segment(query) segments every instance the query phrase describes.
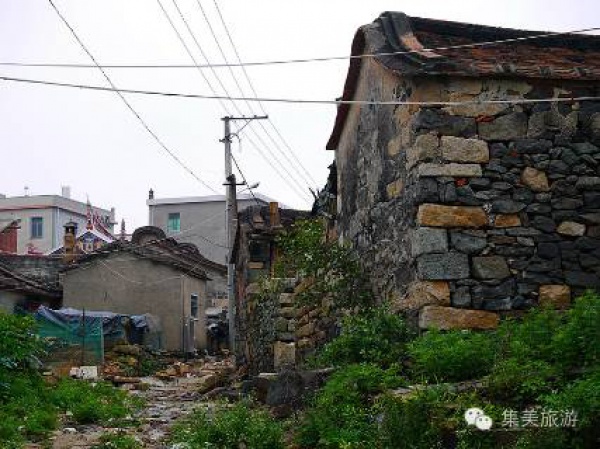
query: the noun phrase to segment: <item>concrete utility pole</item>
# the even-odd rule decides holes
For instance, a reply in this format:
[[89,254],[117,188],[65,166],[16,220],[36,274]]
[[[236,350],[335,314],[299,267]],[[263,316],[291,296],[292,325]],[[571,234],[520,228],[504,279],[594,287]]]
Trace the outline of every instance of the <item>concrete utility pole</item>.
[[236,187],[243,184],[237,184],[235,176],[232,172],[232,159],[231,148],[232,136],[236,135],[239,139],[239,134],[231,133],[230,127],[231,121],[238,120],[243,120],[247,122],[238,132],[238,133],[253,120],[267,119],[269,116],[236,117],[227,116],[222,118],[224,122],[224,137],[221,141],[225,146],[225,161],[226,211],[226,223],[227,245],[228,250],[227,261],[228,312],[229,328],[229,347],[231,354],[235,356],[236,352],[236,335],[235,328],[236,311],[235,288],[235,264],[232,263],[231,258],[237,227],[237,210]]

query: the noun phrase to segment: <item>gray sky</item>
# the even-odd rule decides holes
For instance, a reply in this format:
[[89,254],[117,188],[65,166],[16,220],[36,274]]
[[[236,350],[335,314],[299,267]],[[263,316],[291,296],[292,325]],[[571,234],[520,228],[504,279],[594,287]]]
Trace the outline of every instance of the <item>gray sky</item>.
[[[207,195],[212,193],[172,160],[149,135],[114,93],[18,84],[0,81],[0,192],[12,196],[22,195],[27,185],[31,194],[59,194],[61,185],[70,185],[74,199],[85,201],[87,195],[95,206],[117,208],[117,217],[126,219],[128,230],[147,224],[146,194],[151,186],[159,197]],[[216,0],[244,62],[348,55],[356,28],[372,21],[385,10],[402,11],[410,15],[534,30],[564,31],[600,26],[600,3],[596,0],[505,0],[501,1],[449,0],[392,1],[382,0]],[[56,4],[100,64],[188,64],[192,62],[164,16],[157,0],[55,0]],[[223,126],[220,118],[227,114],[215,100],[179,99],[126,95],[134,107],[169,148],[202,179],[219,191],[223,191]],[[0,62],[16,61],[31,62],[91,63],[46,0],[0,0]],[[270,138],[258,124],[251,125],[256,133],[242,134],[241,153],[235,141],[233,151],[250,183],[261,181],[258,191],[294,207],[308,208],[311,201],[295,192],[291,176],[306,189],[307,182],[279,151],[294,160],[269,123],[264,123]],[[324,184],[332,154],[324,150],[335,116],[335,106],[280,104],[265,103],[264,108],[297,157],[320,186]],[[348,61],[250,67],[246,68],[259,96],[331,100],[341,95]],[[197,69],[180,70],[108,70],[113,82],[120,88],[159,90],[203,94],[212,94]],[[106,82],[97,69],[0,68],[1,75],[106,86]],[[212,63],[224,62],[195,0],[176,0],[202,48]],[[200,0],[229,60],[236,60],[212,0]],[[161,0],[199,62],[204,61],[170,0]],[[217,69],[220,80],[233,96],[240,93],[228,69]],[[252,94],[240,68],[233,69],[246,96]],[[252,139],[280,173],[280,177],[251,144]],[[224,92],[209,70],[205,72],[220,95]],[[237,105],[244,114],[251,113],[243,101]],[[278,166],[275,157],[281,161],[288,172]],[[279,150],[272,144],[271,137],[278,143]],[[238,111],[228,103],[231,113]]]

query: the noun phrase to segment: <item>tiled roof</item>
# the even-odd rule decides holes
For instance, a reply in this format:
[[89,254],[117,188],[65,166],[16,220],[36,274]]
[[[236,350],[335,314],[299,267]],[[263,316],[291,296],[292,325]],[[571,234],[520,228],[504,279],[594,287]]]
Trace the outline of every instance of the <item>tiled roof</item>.
[[[600,81],[600,36],[577,34],[563,34],[532,39],[531,37],[552,33],[518,30],[422,18],[411,17],[399,12],[385,12],[372,23],[359,28],[353,40],[351,55],[358,56],[366,54],[404,53],[404,54],[374,56],[384,67],[402,76],[437,76],[528,78],[557,80]],[[363,58],[351,59],[342,97],[343,100],[353,100],[357,85]],[[336,149],[350,108],[349,104],[341,104],[338,109],[333,131],[326,148],[331,151]],[[470,46],[475,44],[512,40],[508,42]],[[439,47],[453,47],[461,45],[466,47],[443,50]],[[513,41],[522,38],[530,39]]]

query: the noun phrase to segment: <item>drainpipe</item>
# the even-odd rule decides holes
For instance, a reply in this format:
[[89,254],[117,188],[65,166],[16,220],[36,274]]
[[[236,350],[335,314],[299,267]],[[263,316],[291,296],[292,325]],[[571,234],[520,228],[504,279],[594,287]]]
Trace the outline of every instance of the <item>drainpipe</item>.
[[187,344],[186,339],[186,328],[185,309],[185,305],[184,282],[184,275],[180,275],[180,284],[181,306],[181,312],[182,334],[182,343],[181,345],[183,354],[186,361],[187,361],[187,353],[186,349]]

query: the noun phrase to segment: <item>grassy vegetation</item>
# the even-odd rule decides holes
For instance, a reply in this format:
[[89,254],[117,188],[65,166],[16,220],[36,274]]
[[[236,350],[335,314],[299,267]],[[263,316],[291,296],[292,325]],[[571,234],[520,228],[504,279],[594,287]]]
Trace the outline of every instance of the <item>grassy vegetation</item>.
[[[461,449],[484,448],[594,448],[600,433],[600,296],[589,293],[576,300],[572,309],[565,313],[549,309],[531,310],[522,320],[505,320],[496,331],[483,333],[457,331],[447,332],[432,331],[408,341],[412,334],[399,332],[397,340],[383,338],[381,364],[372,348],[382,322],[396,323],[389,328],[404,328],[393,320],[353,318],[346,320],[347,331],[325,347],[315,361],[337,365],[340,369],[319,392],[299,423],[296,442],[302,448],[417,448],[456,447]],[[534,408],[540,417],[544,410],[577,411],[577,424],[573,427],[557,425],[553,427],[529,426],[518,432],[484,432],[466,424],[463,414],[470,407],[479,407],[495,422],[494,428],[501,428],[506,410],[523,411]],[[456,382],[476,379],[482,382],[484,389],[461,392],[442,382]],[[399,394],[389,392],[389,386],[407,384],[425,384],[419,388]],[[359,329],[350,335],[349,329]]]
[[131,397],[107,383],[92,383],[64,378],[51,386],[32,366],[35,357],[43,353],[43,343],[36,335],[35,321],[29,317],[0,313],[0,447],[9,449],[21,447],[26,441],[43,441],[59,425],[59,414],[69,414],[68,419],[76,424],[85,424],[96,423],[108,426],[122,425],[125,418],[141,405],[140,401]]
[[186,443],[190,449],[203,448],[238,449],[242,447],[256,449],[284,449],[284,437],[282,425],[273,419],[268,412],[254,407],[248,402],[241,402],[231,406],[223,403],[209,412],[202,409],[197,410],[190,416],[181,421],[174,427],[171,438],[171,443]]

